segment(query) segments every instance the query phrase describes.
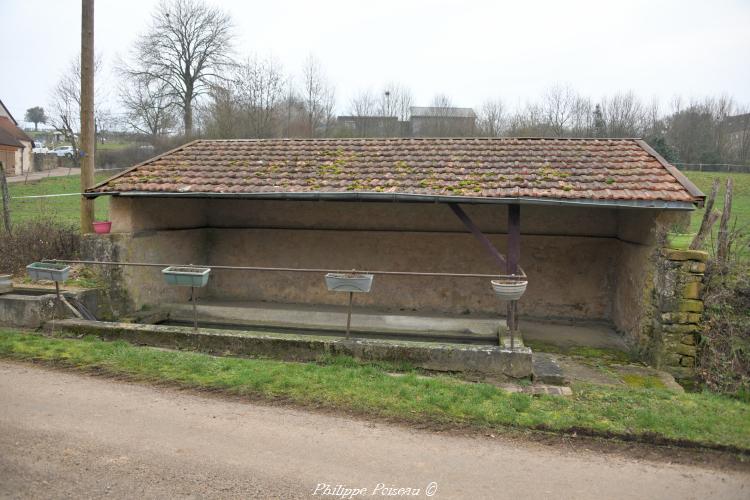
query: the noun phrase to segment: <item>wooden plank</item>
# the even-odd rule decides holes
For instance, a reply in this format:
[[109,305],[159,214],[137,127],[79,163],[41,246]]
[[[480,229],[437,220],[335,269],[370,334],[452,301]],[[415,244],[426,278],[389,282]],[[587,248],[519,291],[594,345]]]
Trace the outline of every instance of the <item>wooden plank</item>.
[[474,222],[470,218],[458,204],[450,203],[448,205],[454,213],[464,225],[485,248],[499,268],[502,269],[506,267],[507,263],[505,257],[497,250],[489,239],[485,236]]

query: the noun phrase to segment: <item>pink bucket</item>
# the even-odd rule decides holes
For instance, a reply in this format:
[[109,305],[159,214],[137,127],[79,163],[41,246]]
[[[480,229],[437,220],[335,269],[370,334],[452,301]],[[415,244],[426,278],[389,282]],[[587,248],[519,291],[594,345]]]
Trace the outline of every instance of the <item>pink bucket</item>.
[[100,234],[105,234],[110,232],[112,223],[109,221],[101,221],[99,222],[93,222],[93,226],[95,233]]

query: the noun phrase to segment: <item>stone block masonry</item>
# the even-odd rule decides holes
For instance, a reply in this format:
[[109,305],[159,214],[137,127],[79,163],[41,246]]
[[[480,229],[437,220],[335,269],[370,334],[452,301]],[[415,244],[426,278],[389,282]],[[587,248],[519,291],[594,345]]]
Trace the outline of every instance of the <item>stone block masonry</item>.
[[663,249],[660,255],[654,291],[654,304],[657,310],[654,320],[654,337],[655,345],[654,360],[658,366],[668,371],[678,378],[689,378],[694,377],[697,351],[700,338],[702,315],[704,305],[702,300],[704,275],[708,254],[704,251]]

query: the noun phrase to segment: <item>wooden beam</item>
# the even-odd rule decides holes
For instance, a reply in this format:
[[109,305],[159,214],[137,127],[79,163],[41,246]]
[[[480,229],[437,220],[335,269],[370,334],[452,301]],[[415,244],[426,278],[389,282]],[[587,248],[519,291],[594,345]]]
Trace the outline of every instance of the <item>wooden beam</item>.
[[481,231],[457,203],[449,203],[448,205],[454,213],[464,225],[485,248],[491,257],[500,269],[506,268],[507,264],[505,257],[496,249],[492,243]]
[[507,239],[508,249],[507,251],[508,257],[506,272],[509,274],[518,274],[518,271],[520,259],[520,204],[512,204],[508,206],[508,241]]

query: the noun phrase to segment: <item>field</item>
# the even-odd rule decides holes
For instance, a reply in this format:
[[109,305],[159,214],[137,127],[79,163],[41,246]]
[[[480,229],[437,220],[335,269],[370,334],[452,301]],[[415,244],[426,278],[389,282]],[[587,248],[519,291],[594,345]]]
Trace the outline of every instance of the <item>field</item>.
[[[64,196],[51,198],[11,199],[11,214],[14,225],[38,218],[52,218],[64,224],[73,225],[78,225],[80,213],[79,196]],[[10,197],[34,196],[55,194],[80,193],[80,183],[79,176],[53,177],[38,181],[26,183],[14,183],[9,185]],[[95,203],[97,220],[103,220],[107,218],[108,210],[108,200],[104,198],[98,198]],[[101,173],[96,176],[96,182],[106,179],[112,173]]]
[[[726,180],[731,176],[734,181],[734,194],[732,208],[733,219],[736,223],[737,228],[750,229],[750,174],[737,173],[701,172],[684,172],[707,196],[710,192],[712,183],[715,178],[720,179],[720,191],[713,209],[720,211],[723,209]],[[671,238],[672,247],[680,248],[686,248],[692,240],[692,235],[698,232],[705,209],[699,209],[693,213],[688,235],[676,235]],[[718,227],[718,222],[714,225],[713,232],[714,240]],[[708,239],[708,245],[710,248],[713,240]]]

